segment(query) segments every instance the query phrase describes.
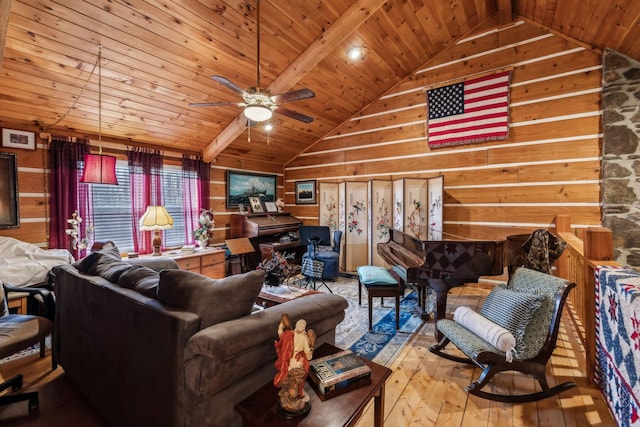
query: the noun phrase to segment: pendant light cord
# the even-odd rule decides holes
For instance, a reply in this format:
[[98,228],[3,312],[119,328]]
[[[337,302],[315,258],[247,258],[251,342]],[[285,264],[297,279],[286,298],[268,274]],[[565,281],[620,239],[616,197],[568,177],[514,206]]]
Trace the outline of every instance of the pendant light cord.
[[57,125],[66,118],[69,114],[74,108],[77,103],[83,96],[87,88],[89,82],[93,76],[95,72],[96,68],[98,68],[99,80],[98,82],[99,86],[99,150],[100,155],[102,153],[101,142],[101,65],[102,45],[100,44],[98,45],[99,49],[98,56],[89,76],[84,84],[80,94],[74,101],[65,114],[52,124],[50,125],[45,125],[43,130],[45,130],[49,127],[53,127]]
[[99,116],[98,120],[99,124],[99,137],[98,141],[99,147],[99,155],[102,155],[102,145],[101,147],[102,139],[102,118],[101,120],[102,114],[101,112],[102,108],[102,90],[101,85],[102,87],[101,79],[102,81],[101,68],[102,45],[99,44],[99,49],[97,61],[98,67],[98,87],[99,91],[98,96],[98,108]]

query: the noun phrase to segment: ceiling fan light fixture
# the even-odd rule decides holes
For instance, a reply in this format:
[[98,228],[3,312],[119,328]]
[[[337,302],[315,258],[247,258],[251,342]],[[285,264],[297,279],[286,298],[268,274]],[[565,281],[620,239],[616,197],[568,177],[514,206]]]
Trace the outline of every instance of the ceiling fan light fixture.
[[266,106],[260,105],[248,105],[244,111],[244,115],[250,120],[257,122],[262,122],[268,120],[272,117],[272,110]]
[[352,60],[354,60],[359,59],[362,55],[363,51],[362,47],[358,46],[352,46],[347,53],[348,58]]

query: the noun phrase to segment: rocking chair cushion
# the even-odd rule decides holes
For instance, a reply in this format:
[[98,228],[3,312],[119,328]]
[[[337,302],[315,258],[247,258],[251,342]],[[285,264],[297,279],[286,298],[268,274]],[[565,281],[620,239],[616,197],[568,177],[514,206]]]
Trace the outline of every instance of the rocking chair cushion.
[[512,353],[516,343],[514,335],[506,329],[484,317],[470,308],[465,306],[461,306],[456,309],[454,313],[454,321],[468,329],[475,334],[498,349],[506,353],[506,360],[510,362],[512,359]]
[[540,307],[543,301],[542,296],[527,292],[520,292],[507,289],[501,286],[496,286],[487,297],[480,312],[481,315],[511,332],[515,338],[515,353],[519,354],[524,351],[526,344],[524,339],[525,331],[534,314]]

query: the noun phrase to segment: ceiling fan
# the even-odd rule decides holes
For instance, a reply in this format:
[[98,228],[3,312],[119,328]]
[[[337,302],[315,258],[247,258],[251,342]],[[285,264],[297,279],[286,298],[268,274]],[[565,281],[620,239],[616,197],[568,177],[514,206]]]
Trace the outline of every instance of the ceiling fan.
[[242,102],[219,102],[197,103],[190,103],[189,106],[231,106],[244,107],[244,115],[252,122],[260,122],[269,120],[274,112],[305,123],[311,123],[314,119],[311,117],[280,106],[281,104],[315,97],[315,94],[311,89],[305,88],[279,94],[272,95],[268,89],[260,87],[260,0],[256,0],[257,6],[257,73],[256,86],[248,88],[244,90],[225,77],[216,75],[211,76],[212,79],[225,86],[241,96],[243,100]]

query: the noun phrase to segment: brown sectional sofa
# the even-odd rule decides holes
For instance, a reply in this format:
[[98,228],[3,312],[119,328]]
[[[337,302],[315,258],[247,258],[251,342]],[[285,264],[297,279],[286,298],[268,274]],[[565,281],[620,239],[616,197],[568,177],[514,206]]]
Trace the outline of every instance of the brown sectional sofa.
[[111,426],[239,426],[242,420],[234,410],[235,405],[274,377],[275,342],[282,313],[287,313],[292,320],[304,318],[318,336],[317,345],[335,342],[335,327],[344,317],[347,303],[344,298],[331,294],[310,295],[251,314],[252,307],[263,280],[262,272],[256,271],[216,280],[194,273],[177,269],[177,264],[169,258],[139,259],[130,263],[116,259],[116,250],[54,269],[57,306],[53,351],[56,361],[64,368],[66,373]]

